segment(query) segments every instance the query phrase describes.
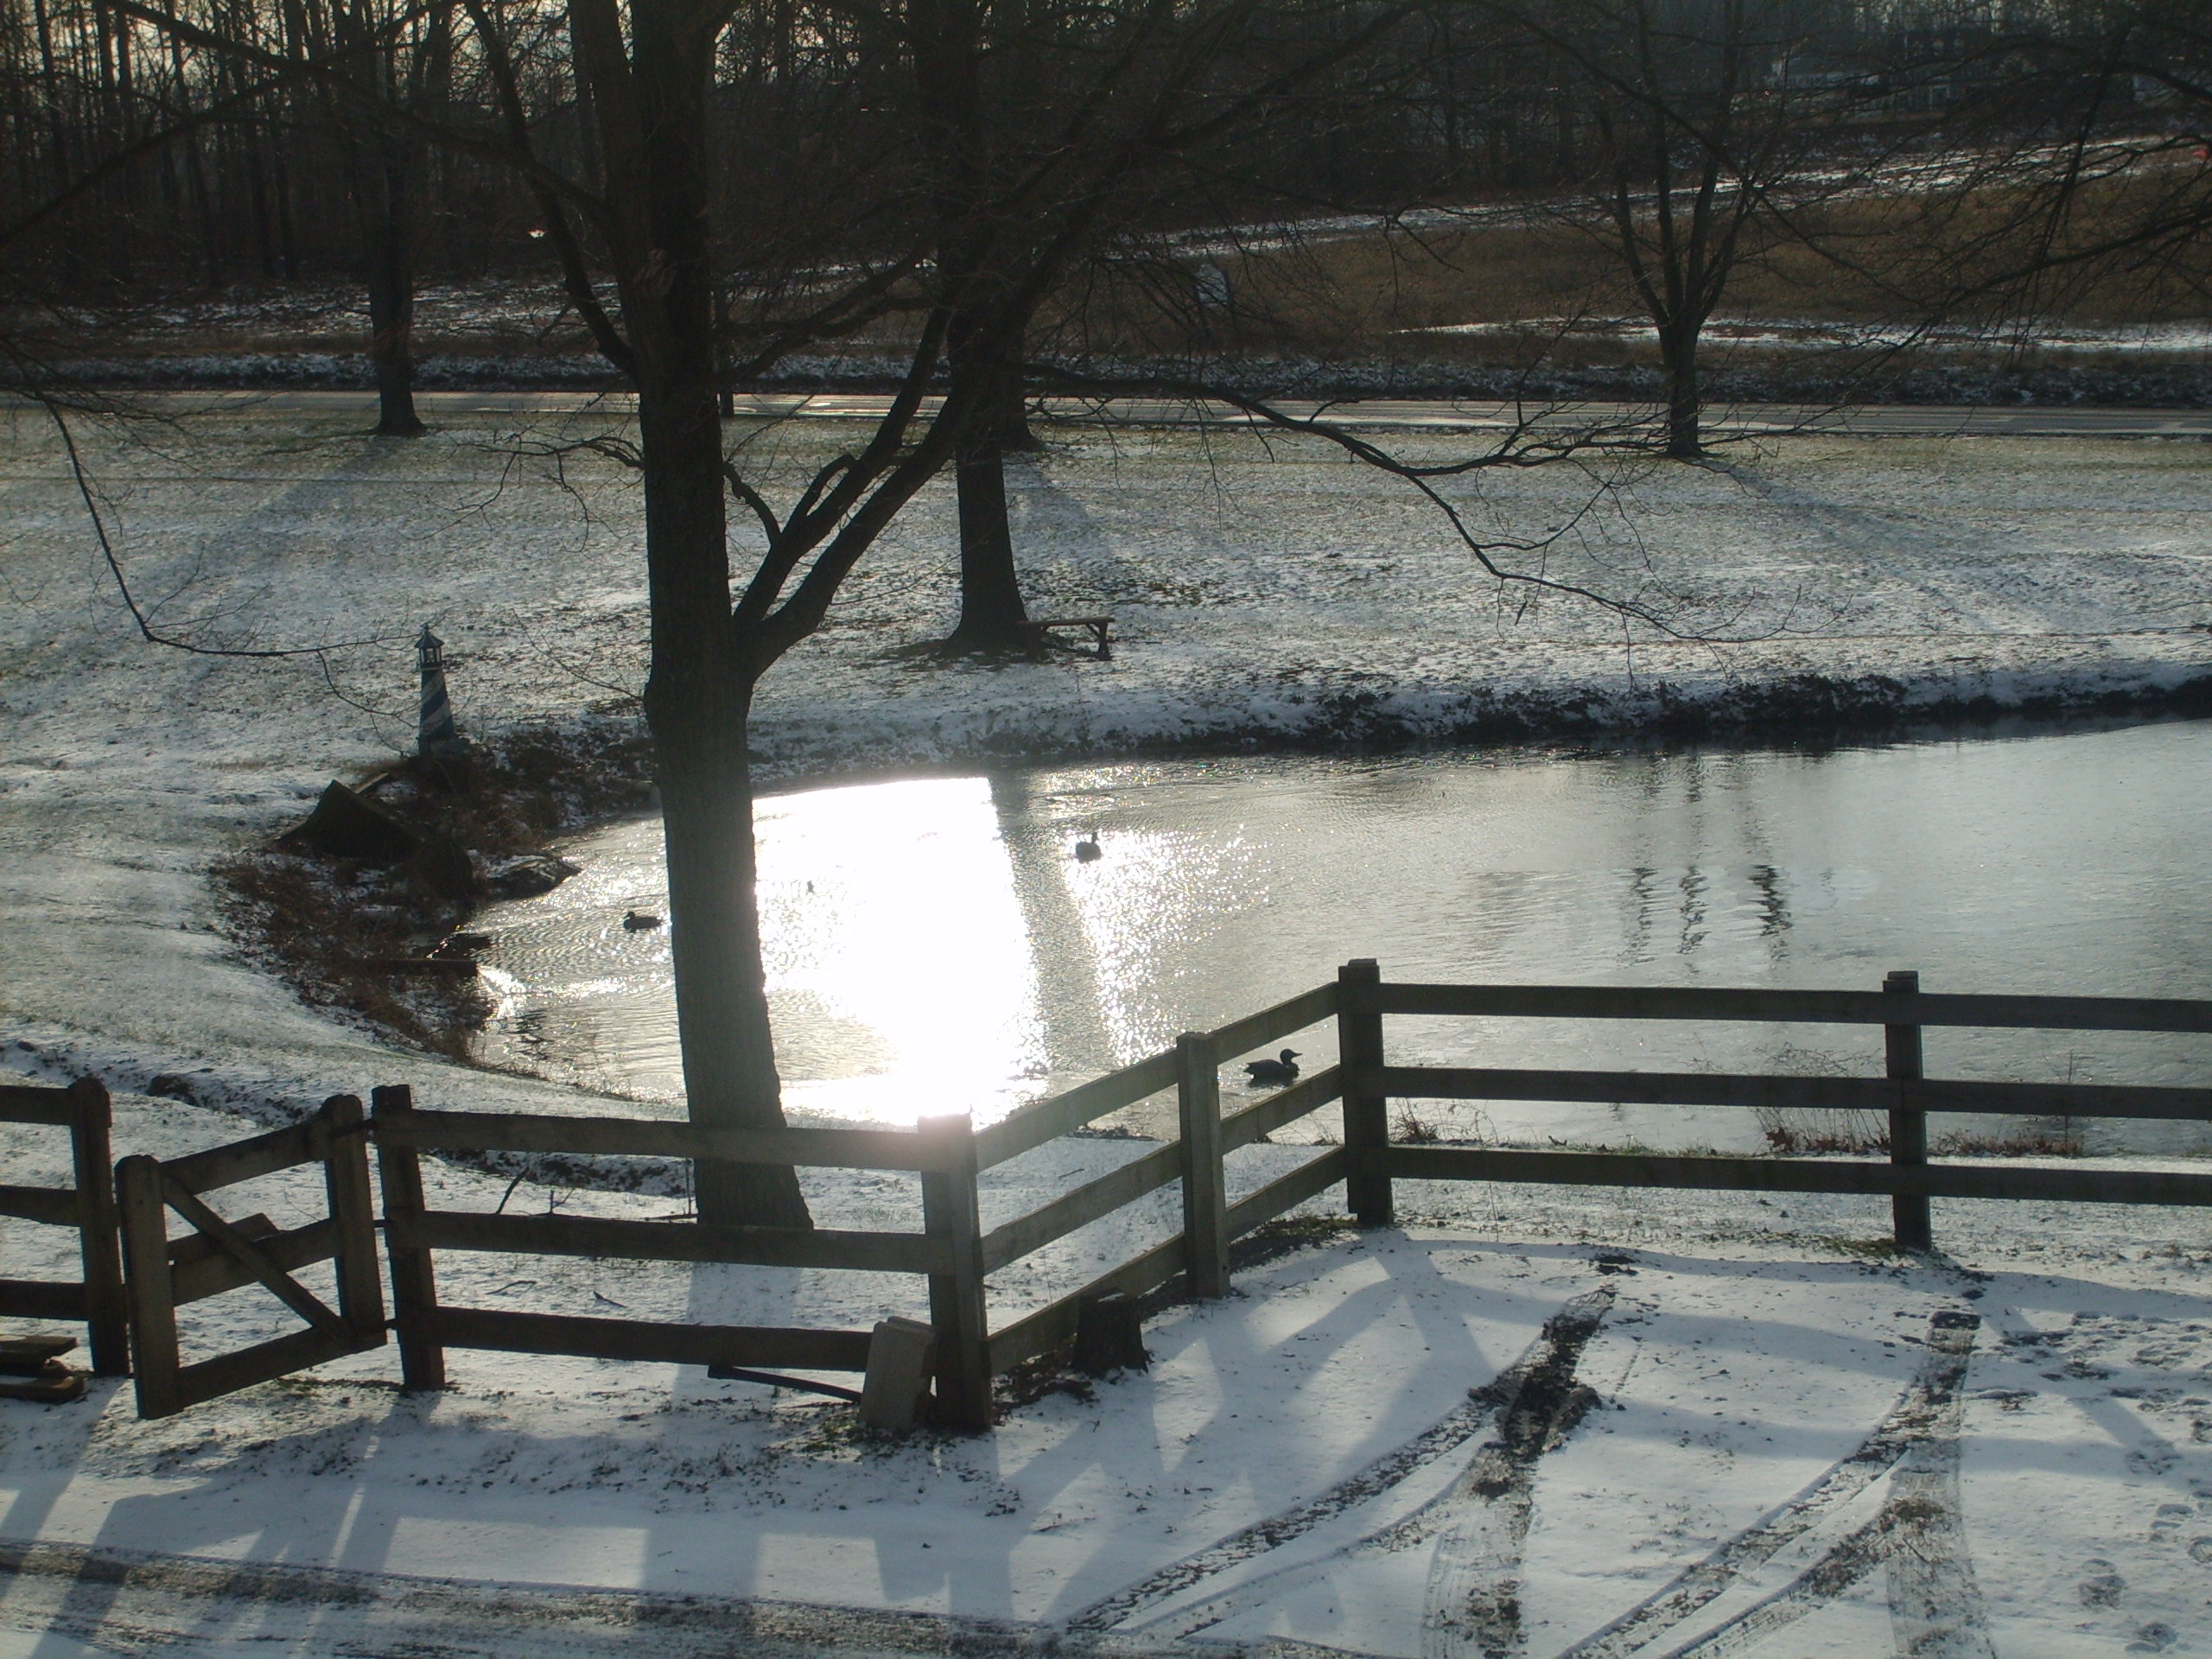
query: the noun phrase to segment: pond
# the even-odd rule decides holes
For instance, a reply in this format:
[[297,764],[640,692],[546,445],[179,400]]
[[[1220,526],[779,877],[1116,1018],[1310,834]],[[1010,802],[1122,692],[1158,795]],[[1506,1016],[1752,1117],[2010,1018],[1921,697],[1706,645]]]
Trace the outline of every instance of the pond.
[[[1277,756],[1005,771],[801,790],[760,803],[760,896],[779,1062],[794,1109],[828,1120],[905,1123],[925,1113],[969,1110],[981,1122],[1330,978],[1346,958],[1376,957],[1391,980],[1878,988],[1887,969],[1916,968],[1929,990],[2212,995],[2212,729],[2183,721],[2105,730],[1832,749],[1479,750],[1366,758]],[[601,829],[563,848],[584,871],[551,894],[488,910],[486,966],[503,1007],[480,1044],[485,1059],[677,1108],[681,1090],[666,931],[625,931],[624,912],[664,905],[659,824],[641,819]],[[1878,1031],[1824,1027],[1393,1020],[1390,1055],[1402,1064],[1625,1066],[1879,1075]],[[1776,1122],[1723,1109],[1415,1103],[1407,1128],[1457,1138],[1742,1149],[1767,1143]],[[2212,1039],[2119,1033],[1929,1033],[1929,1074],[2119,1083],[2212,1081]],[[2089,1151],[2212,1147],[2195,1125],[2039,1125]],[[1333,1059],[1333,1033],[1320,1027],[1292,1040],[1309,1069]],[[2005,1125],[1939,1118],[1938,1131],[1987,1136]],[[1173,1121],[1156,1103],[1124,1120],[1142,1131]],[[1073,855],[1091,834],[1101,856]]]

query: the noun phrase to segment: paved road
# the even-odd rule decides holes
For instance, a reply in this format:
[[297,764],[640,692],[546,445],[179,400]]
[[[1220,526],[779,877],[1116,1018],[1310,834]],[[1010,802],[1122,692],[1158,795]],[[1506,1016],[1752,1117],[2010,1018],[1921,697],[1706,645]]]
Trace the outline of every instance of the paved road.
[[[2167,436],[2212,437],[2212,410],[2082,408],[1889,405],[1838,410],[1811,405],[1715,405],[1710,423],[1718,430],[1779,435],[1806,431],[1870,435],[2144,437]],[[1286,402],[1279,407],[1297,416],[1326,411],[1340,425],[1375,430],[1499,430],[1515,423],[1515,406],[1497,402],[1376,399],[1323,405],[1309,401]],[[1071,399],[1046,399],[1046,417],[1057,421],[1136,426],[1244,425],[1251,418],[1224,404],[1128,398],[1096,404]],[[418,392],[417,403],[426,415],[560,413],[599,407],[627,408],[630,395],[563,391]],[[752,394],[738,400],[740,412],[758,416],[810,419],[862,419],[878,416],[889,406],[889,397],[872,394]],[[333,412],[373,410],[374,395],[366,391],[298,391],[162,394],[163,400]],[[1598,403],[1527,407],[1529,416],[1548,427],[1627,422],[1650,412],[1649,406]]]

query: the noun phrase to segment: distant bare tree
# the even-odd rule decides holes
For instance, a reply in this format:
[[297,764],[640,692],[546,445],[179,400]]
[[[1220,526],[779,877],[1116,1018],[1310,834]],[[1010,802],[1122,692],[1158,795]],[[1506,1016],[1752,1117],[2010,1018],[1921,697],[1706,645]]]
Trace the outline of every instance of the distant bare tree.
[[431,0],[428,6],[398,5],[391,0],[296,0],[300,32],[307,52],[326,58],[353,83],[349,94],[340,95],[328,79],[316,88],[340,152],[343,176],[359,226],[361,273],[369,302],[371,360],[379,400],[378,436],[414,436],[425,430],[414,405],[413,334],[424,168],[431,148],[423,130],[397,118],[405,115],[445,118],[453,77],[454,0]]
[[1687,460],[1703,454],[1702,337],[1742,262],[1789,230],[1813,195],[1834,195],[1864,179],[1863,162],[1840,155],[1830,119],[1841,93],[1821,62],[1818,10],[1798,0],[1544,0],[1544,3],[1486,3],[1482,8],[1540,71],[1560,77],[1585,125],[1579,170],[1585,194],[1554,209],[1605,243],[1656,333],[1665,385],[1666,453]]

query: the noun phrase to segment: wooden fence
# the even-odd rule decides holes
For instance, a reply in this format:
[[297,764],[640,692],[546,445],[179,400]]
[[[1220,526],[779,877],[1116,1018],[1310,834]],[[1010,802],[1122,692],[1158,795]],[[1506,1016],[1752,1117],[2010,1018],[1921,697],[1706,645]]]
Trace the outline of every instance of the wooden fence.
[[[2212,1175],[1929,1161],[1927,1122],[1932,1113],[2212,1121],[2212,1088],[1939,1080],[1924,1077],[1922,1032],[1934,1027],[2212,1033],[2212,1001],[1923,994],[1907,973],[1870,992],[1386,983],[1373,961],[1355,961],[1325,984],[974,1130],[966,1116],[925,1119],[916,1130],[713,1131],[681,1122],[417,1110],[405,1088],[378,1089],[369,1122],[352,1096],[335,1097],[308,1123],[181,1160],[125,1159],[117,1172],[142,1413],[149,1416],[385,1340],[364,1130],[378,1142],[396,1326],[407,1387],[442,1388],[448,1346],[741,1368],[866,1371],[870,1332],[601,1319],[450,1306],[440,1301],[435,1253],[445,1249],[919,1274],[928,1283],[939,1421],[971,1431],[989,1426],[992,1377],[1070,1342],[1088,1299],[1146,1294],[1180,1277],[1197,1300],[1228,1294],[1231,1242],[1339,1184],[1362,1225],[1389,1224],[1399,1179],[1889,1195],[1898,1248],[1930,1249],[1929,1199],[1940,1197],[2212,1205]],[[424,1152],[603,1155],[913,1172],[921,1180],[921,1232],[791,1229],[429,1209],[419,1162]],[[1622,1021],[1748,1022],[1881,1027],[1885,1075],[1867,1077],[1395,1065],[1387,1052],[1386,1020],[1402,1015]],[[1657,1155],[1391,1143],[1389,1103],[1427,1098],[1861,1110],[1887,1116],[1886,1160]],[[104,1185],[105,1095],[83,1084],[70,1092],[0,1089],[0,1118],[70,1125],[79,1135],[79,1187],[72,1192],[0,1186],[0,1212],[77,1225],[86,1239],[86,1287],[0,1285],[0,1311],[95,1310]],[[980,1225],[979,1173],[1171,1089],[1179,1103],[1176,1138],[987,1231]],[[1179,1230],[995,1332],[988,1320],[988,1276],[1173,1183],[1180,1185]],[[178,1364],[177,1306],[259,1282],[306,1318],[311,1329],[191,1366]],[[331,1214],[292,1231],[218,1217],[197,1195],[305,1161],[324,1162]],[[1336,1023],[1339,1062],[1224,1116],[1217,1078],[1225,1064],[1329,1020]],[[1344,1138],[1232,1205],[1226,1196],[1230,1154],[1338,1100],[1343,1103]],[[336,1258],[340,1308],[334,1313],[289,1276],[296,1266]],[[169,1241],[164,1209],[181,1213],[195,1234]]]
[[1226,1198],[1225,1161],[1229,1154],[1341,1097],[1341,1069],[1331,1066],[1226,1116],[1221,1113],[1218,1077],[1221,1066],[1336,1014],[1338,988],[1327,984],[1209,1033],[1184,1033],[1174,1047],[1056,1096],[1026,1106],[975,1136],[979,1167],[991,1167],[1172,1087],[1178,1096],[1179,1133],[1175,1140],[989,1231],[982,1240],[982,1271],[994,1272],[1175,1181],[1181,1184],[1183,1227],[1179,1233],[989,1336],[989,1368],[1000,1373],[1071,1341],[1083,1303],[1103,1295],[1141,1295],[1183,1275],[1192,1297],[1206,1300],[1228,1294],[1230,1243],[1348,1178],[1347,1147],[1333,1146],[1232,1205]]
[[[116,1170],[139,1414],[154,1419],[264,1380],[385,1344],[385,1317],[367,1165],[366,1125],[358,1097],[339,1095],[301,1124],[168,1161],[142,1154],[124,1158]],[[307,1322],[309,1328],[193,1363],[181,1363],[178,1306],[253,1284],[263,1287]],[[329,1214],[297,1229],[278,1229],[264,1214],[228,1220],[208,1205],[203,1194],[311,1162],[323,1166]],[[291,1276],[295,1269],[325,1260],[334,1260],[338,1307],[335,1311]],[[172,1241],[167,1218],[172,1210],[189,1224],[192,1232]]]
[[[1923,1076],[1923,1032],[1929,1027],[2212,1033],[2212,1001],[2171,999],[1923,994],[1913,972],[1892,973],[1877,992],[1382,983],[1373,963],[1353,963],[1340,979],[1345,1015],[1362,1020],[1362,1043],[1344,1052],[1349,1082],[1346,1140],[1353,1176],[1369,1183],[1362,1221],[1388,1221],[1392,1178],[1891,1196],[1894,1242],[1901,1251],[1932,1249],[1929,1198],[1957,1198],[2191,1205],[2212,1204],[2212,1174],[2087,1170],[2018,1164],[1930,1164],[1926,1122],[1931,1113],[2212,1122],[2212,1089],[1930,1079]],[[1885,1076],[1877,1078],[1597,1071],[1391,1066],[1382,1051],[1381,1017],[1388,1014],[1878,1026],[1885,1031]],[[1890,1147],[1887,1161],[1528,1151],[1389,1144],[1379,1116],[1387,1097],[1859,1109],[1887,1115]],[[1351,1100],[1363,1103],[1356,1138]]]
[[[434,1254],[442,1249],[698,1262],[715,1262],[924,1274],[928,1281],[938,1421],[973,1432],[990,1426],[992,1377],[1071,1339],[1081,1305],[1090,1296],[1143,1294],[1184,1274],[1198,1298],[1227,1294],[1230,1243],[1346,1178],[1345,1148],[1334,1146],[1235,1205],[1225,1201],[1226,1155],[1338,1098],[1338,1071],[1332,1067],[1231,1115],[1221,1115],[1217,1071],[1227,1061],[1332,1016],[1338,989],[1327,985],[1211,1033],[1184,1034],[1174,1048],[1052,1098],[1032,1103],[978,1134],[967,1116],[924,1119],[916,1130],[713,1131],[676,1122],[421,1110],[406,1088],[378,1089],[372,1096],[396,1327],[407,1387],[445,1387],[445,1349],[458,1347],[726,1367],[865,1371],[871,1339],[868,1332],[671,1323],[452,1306],[439,1297]],[[920,1177],[924,1230],[915,1233],[715,1226],[695,1220],[632,1220],[431,1210],[423,1198],[422,1154],[486,1152],[637,1157],[914,1172]],[[1176,1140],[987,1233],[980,1227],[979,1173],[1171,1087],[1178,1091],[1181,1132]],[[1184,1227],[1177,1235],[996,1333],[988,1329],[988,1275],[1175,1181],[1182,1185]]]
[[93,1370],[99,1375],[122,1376],[129,1370],[129,1344],[124,1278],[118,1243],[116,1202],[111,1161],[111,1101],[99,1080],[86,1077],[65,1088],[23,1084],[0,1085],[0,1122],[66,1128],[71,1135],[74,1185],[64,1188],[0,1185],[0,1215],[76,1230],[82,1276],[79,1281],[0,1280],[0,1316],[86,1322]]
[[[991,1272],[1176,1179],[1183,1182],[1183,1231],[990,1337],[991,1365],[999,1371],[1067,1343],[1086,1298],[1153,1290],[1182,1273],[1194,1298],[1226,1294],[1230,1242],[1342,1181],[1349,1210],[1363,1226],[1393,1221],[1395,1179],[1891,1195],[1896,1245],[1905,1251],[1933,1248],[1928,1200],[1939,1197],[2178,1205],[2212,1205],[2212,1175],[2080,1170],[2015,1164],[1930,1164],[1926,1124],[1930,1113],[2212,1121],[2212,1089],[1933,1080],[1923,1076],[1922,1029],[1929,1026],[2212,1033],[2212,1001],[2163,999],[1927,995],[1911,973],[1891,974],[1880,992],[1389,984],[1373,961],[1353,961],[1329,984],[1211,1033],[1185,1034],[1175,1048],[1020,1111],[976,1136],[984,1168],[1173,1085],[1179,1092],[1179,1138],[986,1235],[982,1254]],[[1869,1077],[1398,1066],[1388,1062],[1384,1017],[1402,1014],[1621,1020],[1841,1024],[1884,1027],[1886,1075]],[[1426,1098],[1866,1110],[1887,1116],[1888,1160],[1559,1152],[1392,1144],[1389,1102]],[[1331,1017],[1337,1022],[1339,1063],[1224,1118],[1218,1114],[1217,1069],[1238,1056]],[[1343,1100],[1344,1141],[1233,1205],[1225,1203],[1223,1160],[1230,1153],[1338,1098]]]
[[[717,1366],[866,1371],[870,1332],[603,1319],[451,1306],[439,1301],[433,1253],[440,1249],[697,1262],[724,1262],[925,1274],[929,1284],[939,1416],[948,1426],[979,1431],[990,1426],[990,1376],[983,1337],[974,1136],[967,1116],[925,1119],[917,1131],[817,1129],[716,1132],[676,1122],[417,1110],[406,1088],[382,1088],[373,1096],[396,1319],[406,1386],[443,1388],[447,1346]],[[914,1233],[714,1225],[707,1223],[493,1214],[427,1208],[419,1169],[423,1151],[577,1154],[918,1172],[921,1179],[925,1230]]]

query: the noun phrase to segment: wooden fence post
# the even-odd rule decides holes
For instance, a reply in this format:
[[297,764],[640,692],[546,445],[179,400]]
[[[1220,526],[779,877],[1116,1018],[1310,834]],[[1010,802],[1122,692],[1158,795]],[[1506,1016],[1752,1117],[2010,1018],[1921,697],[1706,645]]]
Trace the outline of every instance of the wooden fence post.
[[162,1166],[152,1157],[140,1154],[122,1159],[116,1171],[123,1254],[125,1266],[137,1398],[141,1418],[162,1418],[179,1411],[180,1354],[167,1234],[167,1212],[162,1192]]
[[[1890,1111],[1891,1161],[1893,1168],[1923,1167],[1928,1160],[1925,1110],[1907,1102],[1907,1090],[1901,1087]],[[1928,1197],[1899,1193],[1892,1197],[1893,1244],[1899,1252],[1924,1252],[1933,1249],[1930,1205]],[[1923,1031],[1917,1024],[1885,1026],[1886,1077],[1900,1084],[1919,1081],[1924,1075]],[[1886,994],[1915,995],[1919,991],[1919,975],[1914,970],[1896,970],[1887,974],[1882,988]]]
[[989,1356],[976,1152],[971,1116],[962,1114],[919,1119],[917,1131],[939,1142],[938,1166],[920,1174],[925,1231],[950,1251],[951,1272],[929,1274],[931,1320],[938,1333],[936,1367],[938,1407],[944,1426],[970,1433],[988,1432],[993,1421],[992,1376]]
[[[433,1262],[429,1250],[402,1241],[407,1223],[422,1215],[425,1208],[417,1149],[397,1142],[395,1138],[378,1140],[378,1161],[385,1211],[385,1244],[392,1288],[394,1319],[401,1355],[404,1389],[436,1390],[448,1387],[443,1349],[431,1332],[437,1303]],[[404,1084],[375,1087],[372,1096],[373,1128],[401,1124],[412,1111],[411,1089]]]
[[95,1375],[124,1376],[130,1372],[128,1304],[124,1289],[111,1142],[111,1104],[108,1091],[98,1078],[87,1076],[73,1081],[67,1090],[74,1107],[71,1127],[90,1353]]
[[1217,1062],[1211,1038],[1207,1033],[1185,1032],[1177,1037],[1176,1057],[1181,1141],[1181,1179],[1185,1265],[1189,1291],[1194,1300],[1207,1300],[1224,1298],[1230,1291],[1229,1243]]
[[1386,1097],[1357,1090],[1354,1081],[1363,1071],[1380,1068],[1385,1064],[1382,1019],[1376,1000],[1380,981],[1379,964],[1375,959],[1356,959],[1339,968],[1339,1059],[1347,1082],[1342,1099],[1344,1137],[1350,1171],[1346,1182],[1348,1206],[1361,1227],[1391,1226],[1395,1218],[1393,1185],[1389,1174],[1362,1166],[1364,1161],[1381,1156],[1389,1146]]
[[381,1344],[385,1338],[386,1319],[367,1157],[368,1128],[359,1097],[342,1094],[327,1100],[322,1113],[325,1131],[324,1168],[327,1200],[340,1234],[334,1270],[340,1317],[359,1338]]

